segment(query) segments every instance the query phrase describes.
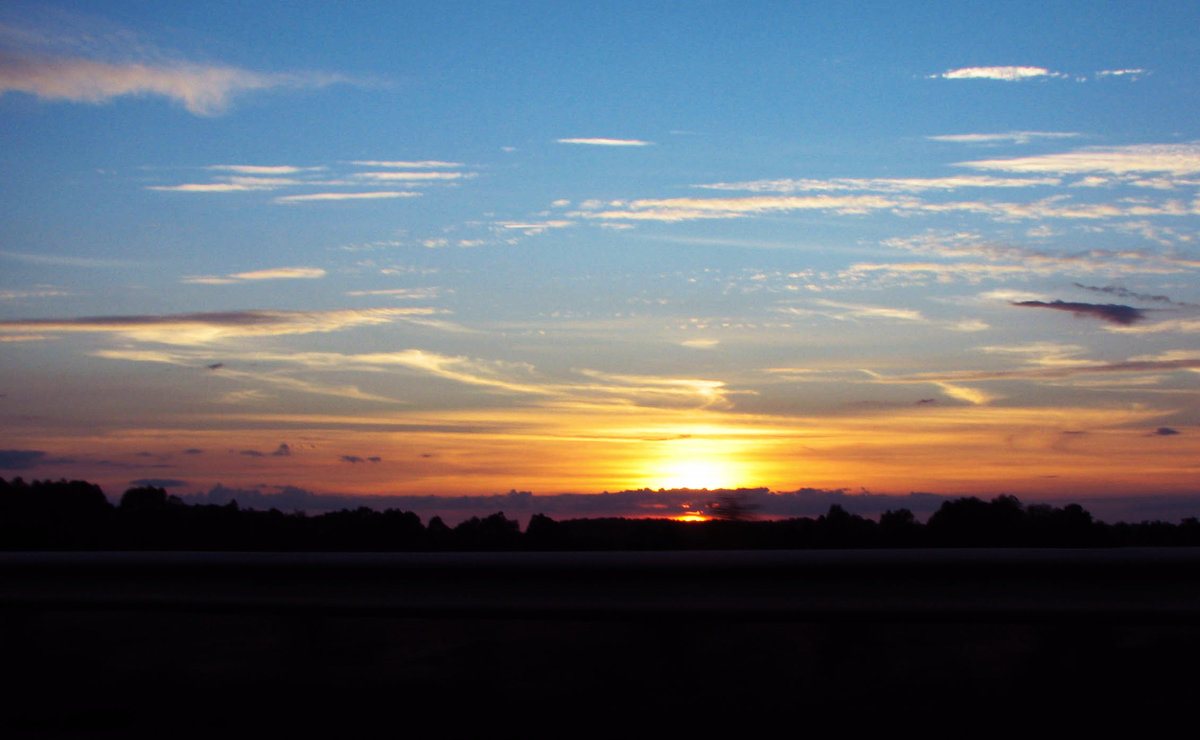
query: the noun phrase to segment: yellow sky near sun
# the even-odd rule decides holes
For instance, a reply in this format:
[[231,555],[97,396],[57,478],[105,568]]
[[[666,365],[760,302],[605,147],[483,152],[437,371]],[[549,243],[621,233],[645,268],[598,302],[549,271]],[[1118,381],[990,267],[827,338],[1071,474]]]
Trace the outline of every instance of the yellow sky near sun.
[[[515,488],[542,494],[626,489],[760,487],[783,491],[805,487],[867,489],[880,493],[988,494],[1001,491],[1027,495],[1062,493],[1067,480],[1074,495],[1179,490],[1192,486],[1200,442],[1188,436],[1154,436],[1157,413],[1131,408],[1100,409],[912,408],[809,420],[714,411],[607,407],[440,412],[397,412],[359,416],[263,414],[202,415],[180,419],[177,427],[97,434],[24,436],[27,446],[73,451],[62,475],[70,477],[72,468],[106,471],[100,481],[111,493],[127,482],[134,462],[157,476],[194,482],[194,491],[217,481],[234,488],[284,483],[319,492],[428,495],[493,494]],[[289,454],[276,454],[285,443]]]

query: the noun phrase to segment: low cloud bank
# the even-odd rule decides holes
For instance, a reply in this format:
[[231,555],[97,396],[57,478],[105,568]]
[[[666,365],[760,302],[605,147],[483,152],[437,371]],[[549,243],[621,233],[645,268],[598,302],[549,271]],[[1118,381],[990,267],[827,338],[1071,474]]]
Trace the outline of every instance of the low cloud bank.
[[363,507],[379,510],[390,508],[416,512],[425,522],[437,515],[450,524],[476,516],[482,517],[501,511],[511,518],[527,521],[530,516],[540,513],[555,519],[622,517],[638,518],[682,516],[691,513],[711,513],[711,504],[734,500],[754,516],[764,518],[806,517],[823,515],[835,504],[853,514],[874,517],[887,510],[907,508],[920,518],[925,518],[951,497],[925,493],[890,495],[807,488],[789,492],[772,492],[766,489],[709,490],[701,489],[653,490],[647,489],[591,494],[570,493],[537,495],[527,491],[512,491],[502,494],[475,496],[363,495],[322,494],[291,486],[273,490],[229,488],[218,484],[210,490],[181,496],[186,503],[225,505],[235,500],[243,508],[301,511],[312,514]]
[[[241,508],[265,510],[273,508],[286,512],[301,511],[315,515],[331,511],[364,507],[376,510],[395,509],[414,512],[426,523],[436,515],[451,526],[473,517],[484,517],[499,512],[526,525],[533,514],[543,514],[557,520],[584,518],[624,517],[629,518],[677,517],[692,513],[712,513],[711,504],[734,502],[753,518],[772,519],[822,516],[835,504],[852,514],[874,519],[887,510],[909,509],[918,520],[925,520],[945,502],[961,498],[966,494],[948,495],[920,492],[898,495],[873,493],[863,490],[802,488],[791,492],[772,492],[765,488],[726,490],[683,489],[669,490],[642,489],[592,494],[567,493],[541,494],[514,490],[504,494],[451,496],[417,495],[349,495],[317,493],[293,486],[242,489],[217,485],[208,491],[179,495],[186,503],[225,505],[235,500]],[[1193,494],[1156,494],[1109,497],[1070,496],[1023,499],[1026,505],[1046,503],[1058,506],[1077,502],[1102,522],[1138,522],[1148,520],[1178,521],[1187,517],[1200,516],[1200,492]]]

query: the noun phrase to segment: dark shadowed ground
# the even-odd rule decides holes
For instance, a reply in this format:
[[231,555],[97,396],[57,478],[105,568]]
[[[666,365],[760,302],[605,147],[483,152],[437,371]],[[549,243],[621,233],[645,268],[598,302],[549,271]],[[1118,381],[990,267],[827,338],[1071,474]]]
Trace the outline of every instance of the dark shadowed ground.
[[785,552],[420,554],[350,555],[51,553],[0,555],[0,656],[8,679],[0,721],[6,734],[58,736],[232,736],[308,732],[421,737],[676,736],[684,732],[770,738],[785,721],[789,738],[818,727],[929,727],[967,722],[977,730],[1008,725],[1137,722],[1142,726],[1187,711],[1200,681],[1200,551],[1176,549],[1081,551],[818,551]]

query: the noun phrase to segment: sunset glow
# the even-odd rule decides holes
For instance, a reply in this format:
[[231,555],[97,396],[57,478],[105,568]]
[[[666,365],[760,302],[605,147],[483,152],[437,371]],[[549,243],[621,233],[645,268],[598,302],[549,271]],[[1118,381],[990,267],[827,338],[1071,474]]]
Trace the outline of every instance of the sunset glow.
[[456,500],[450,516],[488,513],[500,504],[571,513],[697,517],[666,496],[620,512],[609,492],[753,488],[826,497],[1014,494],[1027,501],[1110,500],[1132,519],[1200,510],[1200,157],[1198,8],[1185,3],[1148,9],[1067,3],[1049,20],[1039,4],[1007,4],[1002,15],[957,4],[631,4],[301,3],[141,4],[108,14],[103,6],[55,1],[6,3],[0,10],[0,157],[5,175],[0,236],[0,477],[90,479],[115,498],[129,485],[159,485],[186,499],[342,503],[352,496],[433,513],[430,497]]

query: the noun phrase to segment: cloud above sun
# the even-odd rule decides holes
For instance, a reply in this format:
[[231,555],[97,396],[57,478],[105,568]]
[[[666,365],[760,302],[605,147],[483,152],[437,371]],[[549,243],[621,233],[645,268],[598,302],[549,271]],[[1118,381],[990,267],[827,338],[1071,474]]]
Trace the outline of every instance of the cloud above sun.
[[0,321],[0,335],[79,333],[114,333],[139,341],[178,345],[201,345],[232,338],[322,333],[353,327],[383,324],[409,313],[430,313],[431,309],[391,308],[319,311],[280,311],[258,310],[162,315],[146,315]]

